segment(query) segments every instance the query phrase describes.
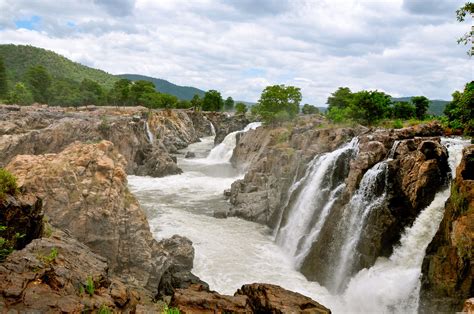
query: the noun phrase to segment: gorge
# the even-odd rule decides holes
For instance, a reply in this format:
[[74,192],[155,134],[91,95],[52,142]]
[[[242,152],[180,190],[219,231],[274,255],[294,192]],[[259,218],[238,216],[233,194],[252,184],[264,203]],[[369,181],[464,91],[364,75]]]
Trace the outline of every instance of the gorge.
[[[271,287],[242,286],[255,282],[278,285],[316,300],[335,313],[355,312],[359,313],[376,312],[413,313],[429,309],[432,301],[427,285],[436,292],[437,302],[445,303],[447,311],[461,310],[463,301],[470,295],[452,295],[453,303],[447,304],[426,271],[425,250],[435,254],[439,247],[432,240],[444,215],[445,202],[450,196],[451,177],[455,177],[457,188],[464,187],[473,179],[459,173],[470,172],[468,141],[460,138],[445,138],[438,124],[421,125],[404,129],[324,128],[320,117],[303,117],[290,127],[271,127],[222,114],[174,110],[166,111],[150,111],[143,109],[84,108],[76,111],[50,108],[17,108],[4,106],[2,110],[1,150],[3,164],[17,177],[22,190],[40,197],[51,224],[58,230],[52,240],[67,238],[68,245],[76,246],[68,237],[77,239],[98,255],[95,266],[103,278],[114,275],[111,282],[121,282],[170,299],[171,303],[192,312],[204,309],[186,303],[196,294],[195,285],[207,285],[221,295],[231,295],[240,288],[232,302],[252,299],[253,292]],[[469,293],[472,282],[463,270],[463,293]],[[128,286],[124,304],[132,304],[133,294]],[[8,309],[9,294],[3,288],[1,300]],[[250,301],[243,301],[243,307],[232,310],[245,312]],[[15,252],[7,261],[12,270],[16,256]],[[115,293],[109,306],[118,306]],[[467,170],[455,172],[460,163]],[[113,274],[106,275],[104,262]],[[204,287],[203,296],[210,299],[210,295]],[[449,229],[451,221],[441,223]],[[463,213],[454,215],[459,222]]]

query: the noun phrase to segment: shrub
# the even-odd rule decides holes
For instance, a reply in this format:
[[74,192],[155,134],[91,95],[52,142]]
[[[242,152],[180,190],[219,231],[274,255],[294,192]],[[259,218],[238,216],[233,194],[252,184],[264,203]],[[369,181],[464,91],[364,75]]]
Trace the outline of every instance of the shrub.
[[403,128],[403,124],[401,120],[397,119],[398,120],[394,120],[393,123],[393,127],[394,129],[398,129]]
[[91,296],[94,294],[95,290],[94,282],[91,276],[88,276],[86,282],[85,289],[87,293]]
[[12,174],[5,169],[4,168],[0,168],[0,200],[4,198],[6,193],[7,194],[14,194],[16,193],[18,189],[16,179]]

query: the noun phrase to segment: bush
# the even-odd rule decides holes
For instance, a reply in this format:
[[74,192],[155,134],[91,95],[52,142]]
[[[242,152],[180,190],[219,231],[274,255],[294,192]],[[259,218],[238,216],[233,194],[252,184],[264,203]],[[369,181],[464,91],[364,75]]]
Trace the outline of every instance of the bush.
[[4,168],[0,168],[0,200],[4,198],[6,193],[7,194],[14,194],[16,193],[18,189],[16,179],[12,174],[5,169]]
[[393,126],[391,126],[395,129],[398,129],[403,128],[403,124],[401,120],[398,119],[393,121]]
[[265,124],[277,124],[294,118],[299,112],[299,106],[302,96],[299,88],[291,86],[279,85],[272,86],[269,86],[264,89],[258,102],[252,109],[252,114],[260,117]]

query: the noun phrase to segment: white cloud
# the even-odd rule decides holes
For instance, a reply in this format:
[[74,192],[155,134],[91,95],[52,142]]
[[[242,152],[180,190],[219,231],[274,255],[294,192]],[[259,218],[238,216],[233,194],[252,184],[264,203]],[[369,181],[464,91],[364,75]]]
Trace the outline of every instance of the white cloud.
[[[76,61],[114,73],[137,73],[166,79],[178,84],[220,90],[224,95],[239,99],[255,101],[265,86],[272,84],[295,85],[301,87],[305,102],[321,105],[325,103],[327,96],[339,86],[348,86],[353,90],[376,88],[398,96],[423,94],[431,98],[449,99],[451,93],[472,79],[472,64],[465,53],[466,47],[456,45],[456,39],[470,27],[467,23],[460,24],[442,8],[455,8],[462,5],[463,0],[447,0],[435,7],[415,5],[409,1],[337,1],[331,0],[259,1],[207,0],[185,1],[122,0],[53,1],[0,0],[0,43],[30,44],[50,49]],[[41,21],[36,30],[15,29],[15,20],[40,16]]]

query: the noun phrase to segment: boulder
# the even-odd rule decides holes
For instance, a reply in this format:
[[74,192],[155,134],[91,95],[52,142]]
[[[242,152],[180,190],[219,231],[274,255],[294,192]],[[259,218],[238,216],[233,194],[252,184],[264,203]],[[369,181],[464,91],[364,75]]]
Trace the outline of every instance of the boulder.
[[187,153],[186,151],[185,158],[195,158],[196,156],[194,152],[188,151]]
[[242,286],[233,296],[223,295],[213,291],[209,291],[207,288],[200,285],[192,285],[186,289],[177,289],[171,301],[171,306],[179,308],[181,313],[268,313],[306,313],[329,314],[331,311],[315,301],[298,293],[292,292],[275,285],[267,284],[255,283]]

